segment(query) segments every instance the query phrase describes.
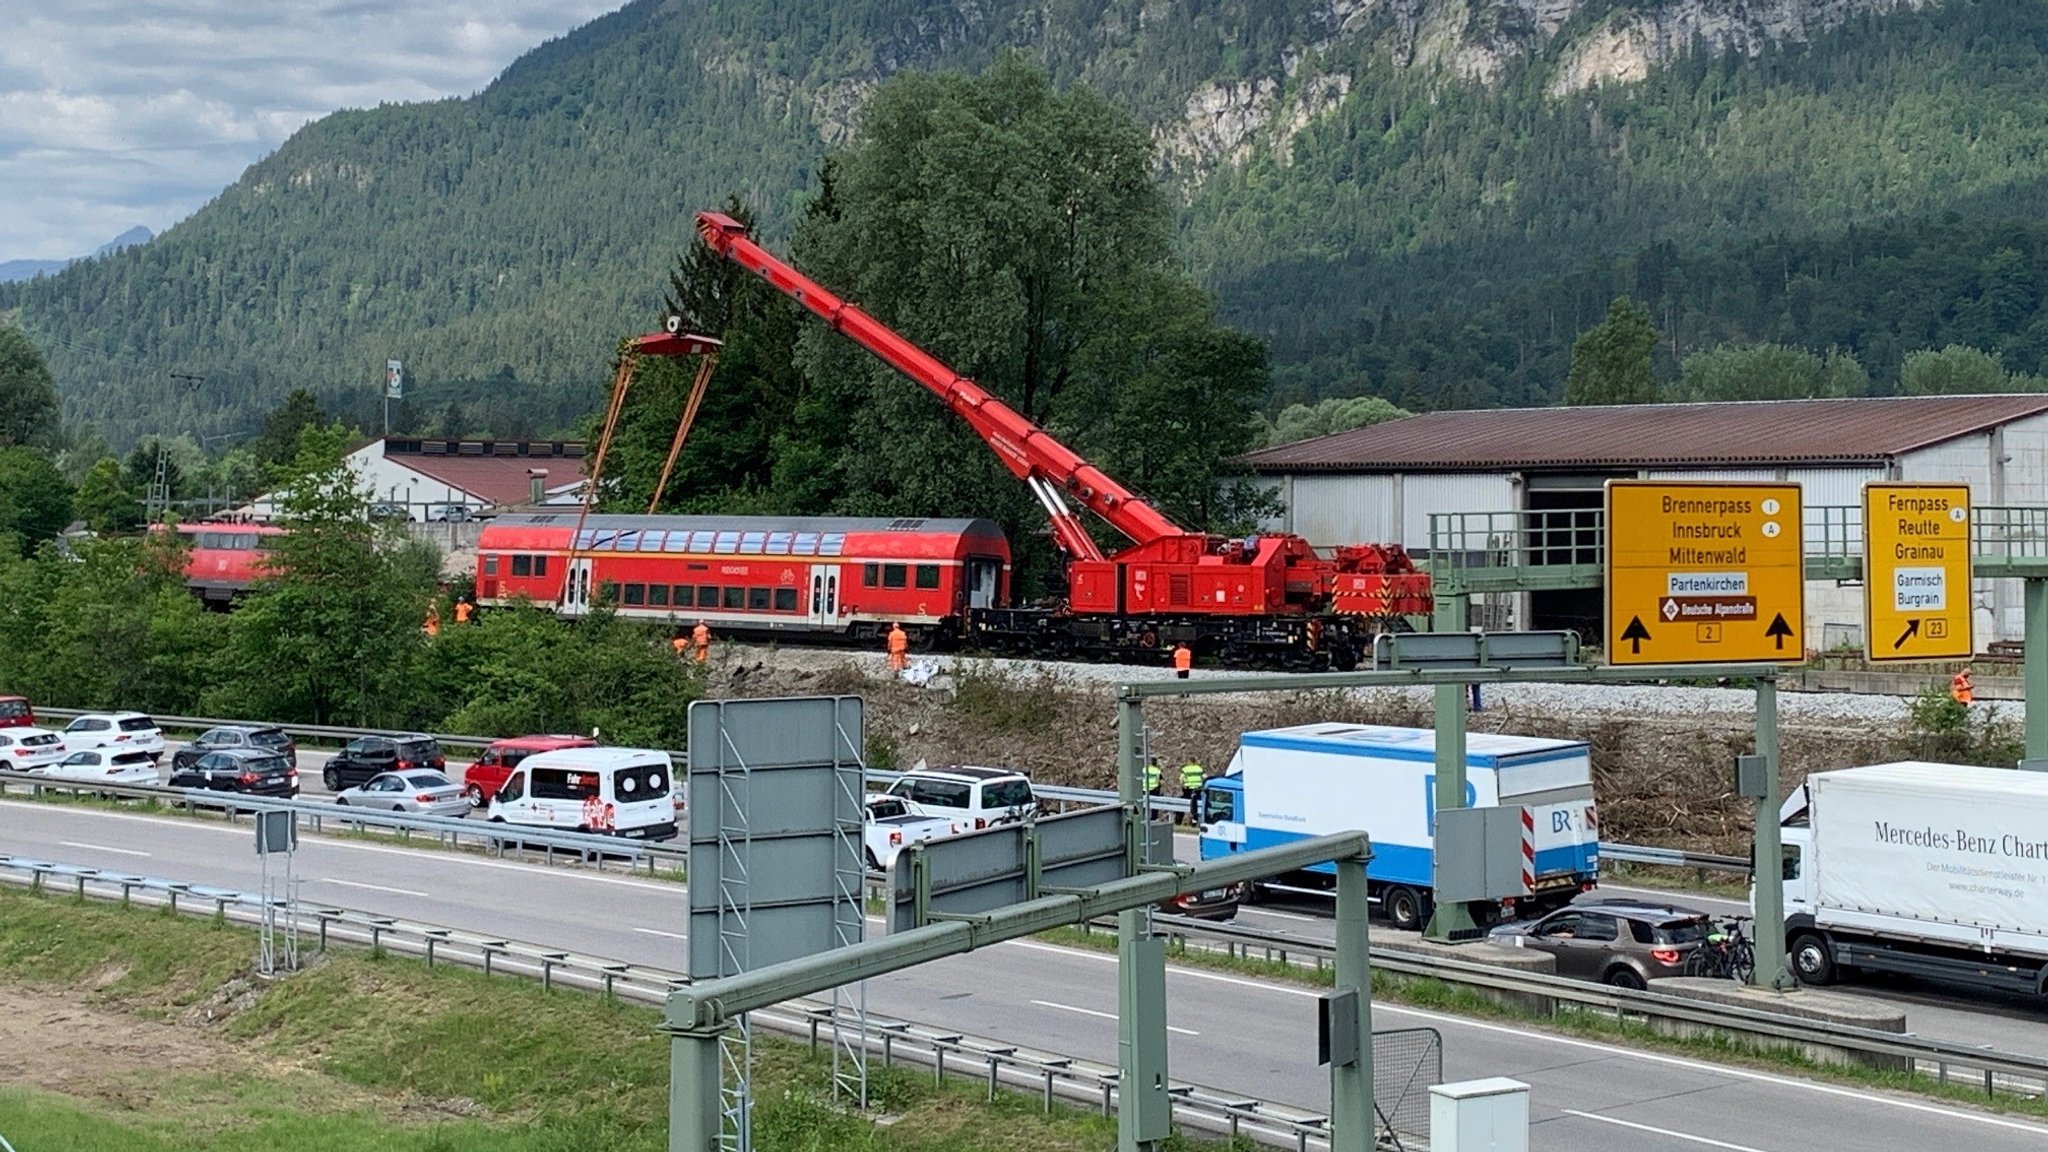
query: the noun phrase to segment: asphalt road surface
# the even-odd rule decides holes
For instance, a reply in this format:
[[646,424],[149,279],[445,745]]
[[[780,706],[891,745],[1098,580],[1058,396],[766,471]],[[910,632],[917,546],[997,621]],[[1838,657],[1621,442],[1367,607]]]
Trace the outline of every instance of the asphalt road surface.
[[[1969,1147],[1975,1152],[2035,1152],[2048,1145],[2048,1126],[1938,1103],[1559,1036],[1512,1024],[1383,1005],[1375,1010],[1376,1029],[1432,1027],[1443,1034],[1447,1080],[1506,1075],[1532,1084],[1532,1148],[1546,1152],[1802,1152],[1846,1148],[1877,1152]],[[686,910],[682,887],[657,881],[308,836],[296,862],[305,899],[575,949],[620,960],[682,968]],[[876,1013],[1100,1061],[1116,1061],[1116,983],[1113,957],[1020,940],[868,982],[867,1002]],[[1314,1064],[1315,993],[1227,974],[1175,967],[1169,973],[1172,1072],[1178,1078],[1306,1108],[1327,1108],[1327,1074]],[[249,827],[7,801],[0,804],[0,851],[252,891],[259,885]]]

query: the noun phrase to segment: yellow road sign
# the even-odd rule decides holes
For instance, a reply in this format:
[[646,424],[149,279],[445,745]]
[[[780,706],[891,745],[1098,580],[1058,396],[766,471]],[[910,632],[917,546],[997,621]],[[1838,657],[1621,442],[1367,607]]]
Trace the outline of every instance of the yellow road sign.
[[1804,659],[1804,582],[1801,492],[1797,484],[1639,481],[1615,480],[1606,487],[1606,653],[1610,665],[1746,662],[1796,662]]
[[1898,661],[1967,658],[1973,654],[1971,586],[1970,491],[1967,485],[1872,482],[1864,486],[1865,647],[1871,661]]

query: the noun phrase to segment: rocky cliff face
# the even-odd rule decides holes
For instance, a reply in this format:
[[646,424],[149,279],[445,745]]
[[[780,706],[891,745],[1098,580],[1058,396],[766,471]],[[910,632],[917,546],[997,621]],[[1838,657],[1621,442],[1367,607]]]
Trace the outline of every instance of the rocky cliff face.
[[1858,15],[1921,8],[1940,0],[1328,0],[1313,23],[1317,34],[1289,57],[1284,74],[1202,85],[1189,95],[1180,118],[1159,124],[1156,133],[1165,165],[1185,174],[1246,160],[1260,144],[1272,145],[1285,163],[1286,146],[1304,126],[1340,102],[1356,80],[1354,69],[1386,65],[1427,69],[1465,82],[1493,85],[1522,58],[1548,56],[1551,94],[1561,97],[1603,84],[1639,82],[1656,66],[1688,50],[1756,52],[1773,43],[1804,40]]

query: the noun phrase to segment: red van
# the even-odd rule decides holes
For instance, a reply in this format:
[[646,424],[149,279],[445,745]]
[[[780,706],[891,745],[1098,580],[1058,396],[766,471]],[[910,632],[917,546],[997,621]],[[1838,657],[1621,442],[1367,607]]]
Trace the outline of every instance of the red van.
[[564,735],[535,735],[495,741],[464,771],[465,795],[473,808],[483,808],[502,788],[514,767],[532,754],[563,749],[597,747],[597,741],[587,737]]
[[0,697],[0,728],[9,727],[34,727],[36,723],[29,701],[23,696],[7,695]]

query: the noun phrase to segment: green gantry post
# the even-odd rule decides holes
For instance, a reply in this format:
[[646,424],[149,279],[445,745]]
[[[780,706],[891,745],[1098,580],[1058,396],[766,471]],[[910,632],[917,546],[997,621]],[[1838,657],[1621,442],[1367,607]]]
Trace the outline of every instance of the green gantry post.
[[2029,759],[2048,759],[2048,579],[2026,579],[2024,583],[2024,718],[2025,756]]
[[671,1066],[668,1152],[718,1152],[722,1128],[721,1069],[721,1029],[672,1033],[671,1042]]
[[1368,909],[1367,858],[1337,860],[1336,951],[1335,988],[1356,990],[1356,1033],[1359,1043],[1358,1060],[1349,1064],[1331,1065],[1331,1152],[1371,1152],[1376,1147]]
[[[1460,682],[1446,682],[1435,685],[1434,730],[1435,754],[1435,811],[1439,813],[1465,807],[1467,744],[1467,684]],[[1464,902],[1433,902],[1433,913],[1425,931],[1428,938],[1442,943],[1462,938],[1477,926]]]
[[[1142,907],[1119,912],[1119,1081],[1118,1152],[1158,1152],[1171,1133],[1171,1098],[1168,1089],[1165,942],[1151,933],[1151,909]],[[1131,874],[1143,863],[1147,826],[1152,817],[1138,753],[1144,733],[1141,701],[1135,698],[1119,699],[1118,718],[1119,795],[1127,814],[1127,849]]]
[[1755,734],[1757,754],[1765,760],[1765,796],[1755,801],[1753,846],[1754,936],[1755,966],[1751,981],[1756,987],[1786,990],[1792,985],[1786,965],[1782,876],[1782,848],[1780,832],[1780,754],[1777,718],[1777,687],[1774,675],[1757,678]]

